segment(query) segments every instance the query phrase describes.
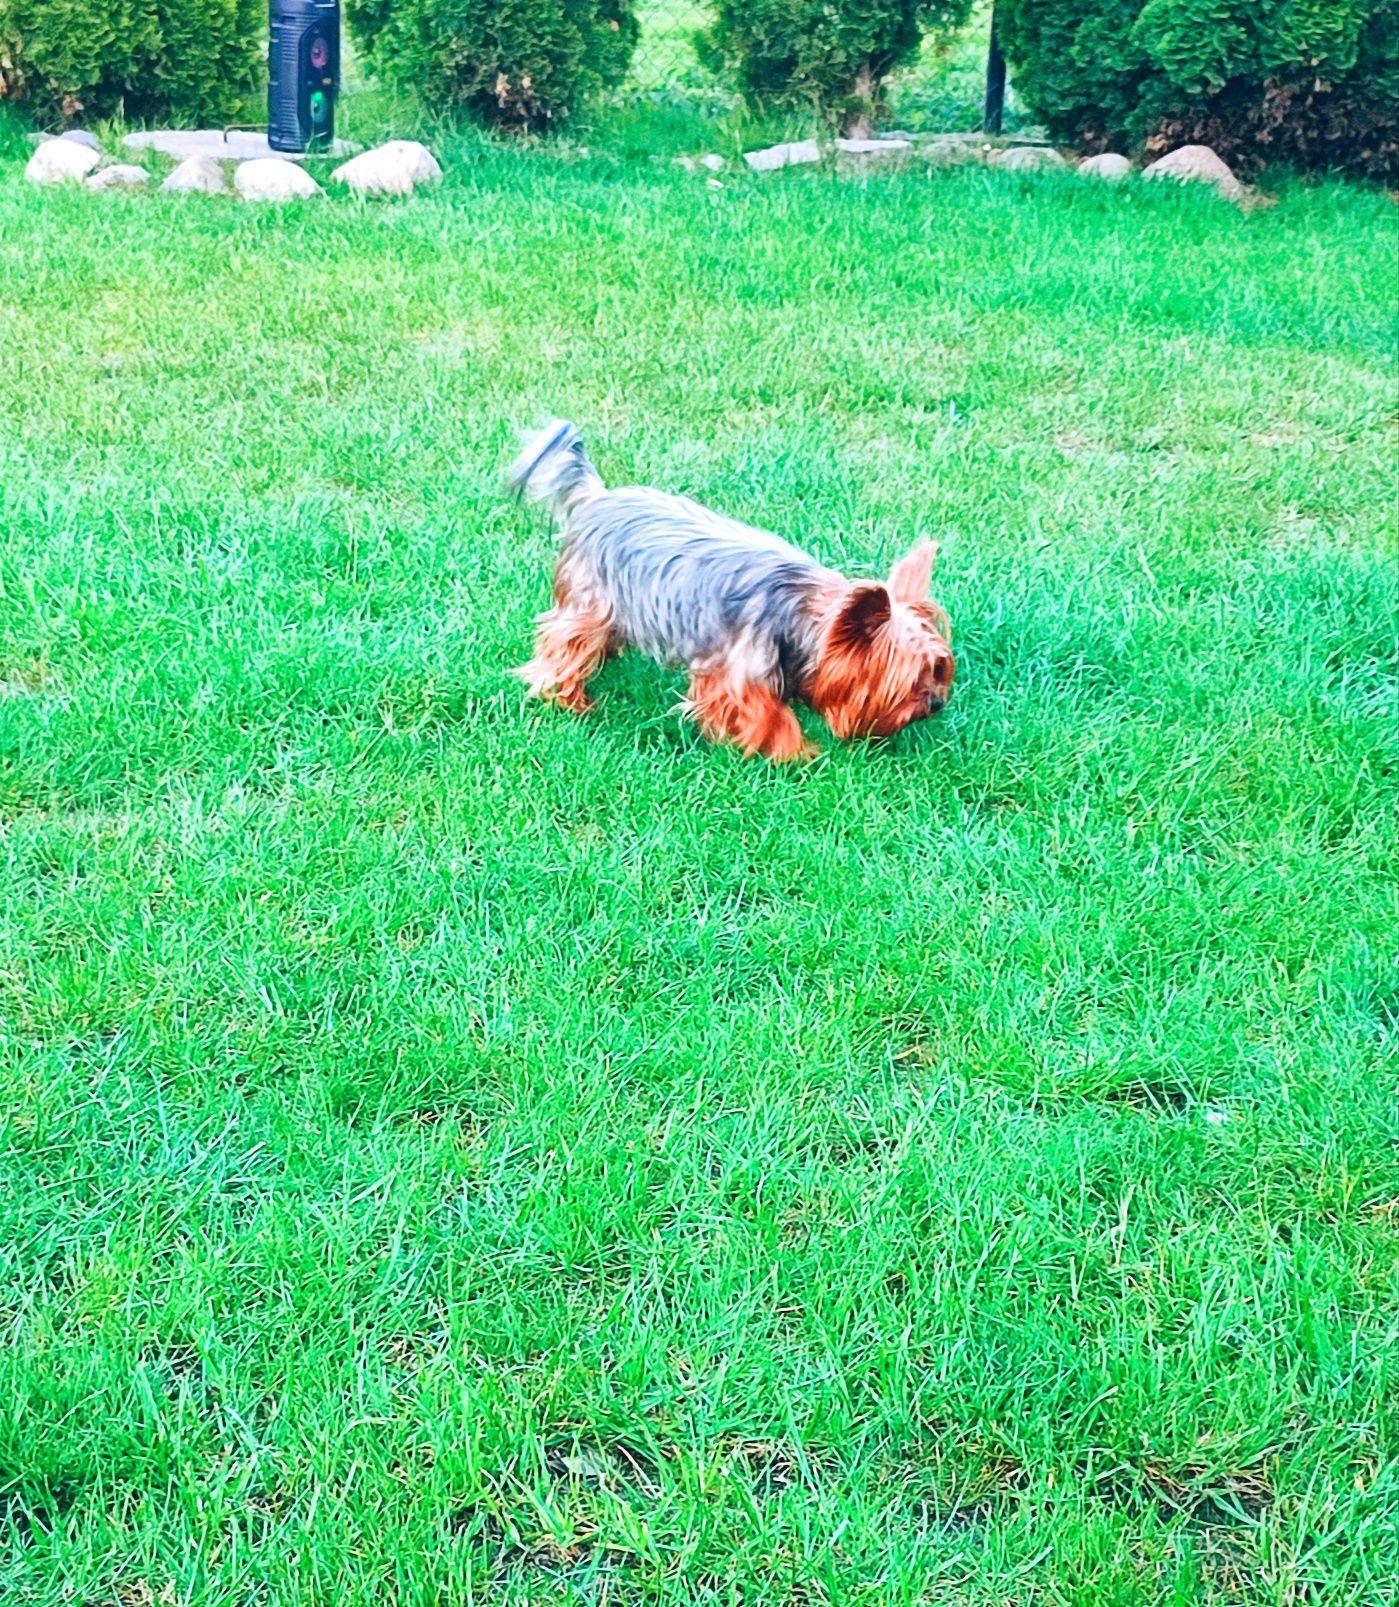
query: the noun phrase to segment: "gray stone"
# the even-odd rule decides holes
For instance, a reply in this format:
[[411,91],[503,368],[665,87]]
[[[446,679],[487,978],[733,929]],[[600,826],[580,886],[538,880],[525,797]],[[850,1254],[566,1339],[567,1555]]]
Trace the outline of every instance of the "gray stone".
[[1023,145],[991,152],[987,159],[987,165],[1010,171],[1027,172],[1063,169],[1068,165],[1061,154],[1051,147]]
[[835,147],[838,152],[848,155],[872,155],[877,157],[885,153],[894,154],[907,150],[912,142],[906,139],[890,136],[881,138],[838,138],[835,142]]
[[880,165],[906,158],[911,149],[911,142],[903,139],[886,138],[882,139],[837,139],[835,143],[839,165],[844,168],[862,168]]
[[1127,177],[1131,171],[1131,165],[1127,157],[1118,153],[1107,152],[1087,158],[1079,164],[1077,171],[1082,175],[1097,178],[1111,182],[1119,182]]
[[264,133],[215,130],[196,130],[139,131],[125,136],[121,144],[128,150],[155,149],[179,161],[195,155],[209,155],[221,160],[240,161],[256,159],[272,159],[293,162],[303,161],[306,154],[322,154],[343,160],[355,154],[359,147],[337,138],[324,153],[285,153],[272,150]]
[[59,138],[100,153],[102,147],[96,136],[87,130],[75,129],[64,132]]
[[231,188],[224,164],[212,155],[195,155],[185,159],[170,173],[161,186],[162,191],[178,193],[228,194]]
[[1239,200],[1245,193],[1245,188],[1218,154],[1209,147],[1201,145],[1181,146],[1144,168],[1142,176],[1147,179],[1169,178],[1181,182],[1200,182],[1212,185],[1220,195],[1232,200]]
[[49,185],[80,181],[97,166],[101,159],[100,152],[80,143],[61,138],[42,143],[32,154],[25,168],[25,177],[32,182]]
[[335,170],[331,177],[361,195],[411,195],[418,184],[439,181],[443,171],[427,147],[418,142],[399,140],[389,142],[358,155]]
[[710,153],[700,158],[699,163],[700,167],[712,173],[717,173],[723,170],[727,165],[727,159],[716,153]]
[[235,189],[246,200],[280,202],[323,195],[321,188],[304,170],[294,163],[270,158],[260,158],[242,162],[236,170],[234,179]]
[[921,141],[914,144],[913,153],[918,160],[933,168],[950,168],[984,163],[989,153],[989,148],[974,141],[958,139],[940,139],[931,141]]
[[686,172],[693,173],[699,171],[699,166],[695,159],[685,154],[674,158],[674,164]]
[[129,164],[116,164],[91,174],[84,181],[86,188],[96,191],[145,188],[151,181],[151,175],[143,168]]
[[787,167],[812,164],[820,161],[821,153],[819,143],[815,139],[788,143],[745,153],[744,160],[753,171],[759,172],[772,171]]

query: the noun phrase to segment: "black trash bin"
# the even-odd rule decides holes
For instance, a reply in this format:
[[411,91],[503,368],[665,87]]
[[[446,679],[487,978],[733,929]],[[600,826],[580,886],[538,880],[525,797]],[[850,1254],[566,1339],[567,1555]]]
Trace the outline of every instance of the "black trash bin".
[[269,144],[274,150],[297,153],[330,145],[333,135],[335,102],[339,83],[340,37],[340,0],[271,0],[269,38]]

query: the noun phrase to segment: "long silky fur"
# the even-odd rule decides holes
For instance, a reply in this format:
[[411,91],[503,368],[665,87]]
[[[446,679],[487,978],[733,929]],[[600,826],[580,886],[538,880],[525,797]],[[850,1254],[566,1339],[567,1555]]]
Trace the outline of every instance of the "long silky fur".
[[[926,583],[932,549],[916,549],[888,583],[853,583],[780,537],[711,511],[691,499],[637,486],[605,490],[574,426],[555,419],[528,442],[507,477],[516,494],[548,502],[565,535],[555,575],[554,607],[541,617],[535,659],[522,672],[536,693],[582,709],[586,679],[608,654],[629,643],[660,661],[685,663],[694,678],[687,705],[711,734],[729,736],[746,750],[791,758],[802,745],[794,717],[777,718],[771,706],[794,698],[811,703],[841,737],[897,729],[923,681],[931,689],[934,660],[952,677],[944,614],[897,593]],[[873,628],[851,631],[847,615],[872,586],[883,597],[883,614]]]

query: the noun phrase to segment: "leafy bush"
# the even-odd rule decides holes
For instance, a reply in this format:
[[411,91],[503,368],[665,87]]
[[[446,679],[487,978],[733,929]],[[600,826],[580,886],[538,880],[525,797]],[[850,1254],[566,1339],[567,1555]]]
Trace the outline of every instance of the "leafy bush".
[[264,83],[265,0],[0,0],[0,98],[28,104],[43,120],[75,121],[121,113],[135,121],[172,119],[202,121],[233,113]]
[[1056,136],[1078,140],[1093,150],[1143,145],[1151,152],[1190,142],[1206,143],[1245,168],[1275,157],[1310,167],[1335,166],[1390,179],[1399,174],[1399,9],[1392,0],[997,0],[997,30],[1019,92]]
[[882,83],[893,69],[914,59],[926,32],[950,33],[967,20],[973,0],[859,0],[835,5],[828,0],[716,0],[714,23],[697,41],[705,63],[732,76],[746,97],[758,103],[804,103],[839,113],[849,128],[869,126],[882,108]]
[[565,116],[593,93],[616,85],[624,76],[639,32],[631,0],[347,0],[346,12],[356,37],[380,76],[416,90],[428,105],[443,108],[461,107],[489,122],[534,126]]

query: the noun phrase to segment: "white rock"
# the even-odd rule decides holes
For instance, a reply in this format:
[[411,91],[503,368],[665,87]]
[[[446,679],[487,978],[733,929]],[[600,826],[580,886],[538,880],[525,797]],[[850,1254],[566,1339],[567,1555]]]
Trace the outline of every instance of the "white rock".
[[716,153],[710,153],[700,158],[699,165],[710,172],[717,173],[723,170],[727,165],[727,159]]
[[224,165],[215,157],[208,155],[195,155],[185,159],[170,173],[161,186],[162,191],[178,193],[226,194],[231,190]]
[[64,140],[100,153],[101,149],[100,142],[91,132],[82,129],[68,130],[59,137]]
[[[208,130],[142,130],[126,135],[120,143],[128,150],[154,149],[178,161],[197,155],[209,155],[221,160],[240,161],[262,158],[273,158],[300,162],[306,153],[273,152],[266,134],[230,130],[212,129]],[[360,146],[337,138],[323,154],[340,161],[359,153]]]
[[862,166],[873,165],[906,156],[911,149],[911,142],[905,139],[886,138],[882,139],[836,139],[835,145],[839,161],[845,166]]
[[908,139],[888,137],[880,139],[837,139],[834,144],[838,152],[848,155],[869,155],[896,154],[910,148],[911,143]]
[[128,164],[116,164],[93,173],[84,180],[85,187],[94,191],[143,188],[150,183],[151,175],[143,168]]
[[257,158],[241,163],[236,170],[234,180],[236,190],[244,199],[277,202],[317,196],[324,193],[319,186],[300,166],[274,158]]
[[1127,157],[1118,153],[1109,152],[1089,157],[1079,164],[1077,171],[1082,175],[1093,177],[1112,182],[1118,182],[1130,175],[1131,165]]
[[698,164],[694,158],[686,155],[682,155],[674,158],[674,164],[679,167],[684,171],[692,173],[698,171]]
[[335,170],[332,179],[363,195],[411,195],[417,184],[441,180],[442,169],[428,149],[417,141],[390,141],[353,158]]
[[806,165],[819,162],[821,158],[820,146],[815,139],[788,143],[745,153],[744,160],[751,169],[758,172],[771,171],[791,166]]
[[1005,149],[994,151],[987,158],[987,165],[1011,171],[1034,171],[1062,169],[1068,165],[1062,155],[1051,147],[1027,146],[1014,146]]
[[1168,178],[1183,182],[1202,182],[1211,184],[1223,197],[1238,200],[1244,193],[1244,187],[1221,157],[1209,147],[1201,145],[1186,145],[1178,148],[1143,169],[1143,177],[1149,179]]
[[48,141],[38,147],[31,156],[25,168],[25,177],[33,183],[50,185],[79,181],[99,164],[101,153],[84,145],[60,138]]

